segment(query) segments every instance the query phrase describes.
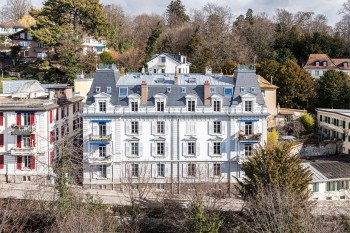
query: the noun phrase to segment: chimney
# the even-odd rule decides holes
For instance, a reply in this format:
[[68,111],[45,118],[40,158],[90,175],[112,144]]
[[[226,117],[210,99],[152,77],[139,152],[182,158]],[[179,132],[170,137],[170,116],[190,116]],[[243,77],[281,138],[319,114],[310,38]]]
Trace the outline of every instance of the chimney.
[[145,104],[147,104],[148,96],[148,89],[146,81],[142,81],[141,86],[141,104],[147,105]]
[[120,75],[120,76],[124,76],[125,74],[125,68],[124,67],[120,67],[119,71]]
[[204,104],[205,106],[209,106],[210,104],[210,84],[208,80],[204,82]]
[[141,70],[141,74],[144,74],[145,72],[145,70],[144,65]]
[[179,75],[177,67],[175,69],[174,83],[176,85],[178,85],[178,77]]
[[206,66],[205,69],[205,75],[211,75],[212,73],[212,68],[210,66]]

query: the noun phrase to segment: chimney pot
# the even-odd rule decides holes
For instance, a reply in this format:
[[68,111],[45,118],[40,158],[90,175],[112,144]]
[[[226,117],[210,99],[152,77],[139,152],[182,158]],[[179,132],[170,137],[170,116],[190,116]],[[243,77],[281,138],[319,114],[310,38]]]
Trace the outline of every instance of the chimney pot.
[[207,79],[204,83],[204,104],[205,106],[209,106],[210,104],[210,84],[208,80]]
[[148,90],[147,83],[146,81],[142,81],[141,86],[141,104],[147,105],[145,104],[147,104],[148,96]]

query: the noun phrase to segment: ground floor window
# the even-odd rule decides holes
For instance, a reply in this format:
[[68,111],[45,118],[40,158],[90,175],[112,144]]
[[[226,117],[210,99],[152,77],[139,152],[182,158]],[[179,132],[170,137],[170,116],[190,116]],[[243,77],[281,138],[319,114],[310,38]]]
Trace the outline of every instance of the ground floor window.
[[138,177],[139,175],[139,164],[131,164],[131,175],[135,177]]
[[247,157],[252,155],[253,149],[253,145],[249,144],[245,144],[244,148],[245,152],[245,156],[247,156]]
[[100,175],[101,177],[106,178],[107,178],[107,166],[105,165],[99,165]]
[[313,192],[319,192],[319,183],[313,183]]
[[217,163],[215,163],[213,167],[214,168],[213,173],[214,176],[221,176],[221,164]]

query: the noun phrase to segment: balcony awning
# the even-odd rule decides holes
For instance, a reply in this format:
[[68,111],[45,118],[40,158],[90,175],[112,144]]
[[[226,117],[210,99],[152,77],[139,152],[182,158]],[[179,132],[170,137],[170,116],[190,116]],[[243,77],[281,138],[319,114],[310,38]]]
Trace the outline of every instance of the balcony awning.
[[96,48],[103,49],[105,47],[100,45],[98,46],[96,46]]
[[243,141],[242,143],[242,141],[239,143],[244,144],[257,144],[261,141]]
[[105,145],[109,144],[109,142],[88,142],[92,145]]
[[238,122],[257,122],[260,120],[256,119],[241,119],[243,120],[238,120]]
[[92,123],[105,123],[110,122],[113,120],[91,120]]

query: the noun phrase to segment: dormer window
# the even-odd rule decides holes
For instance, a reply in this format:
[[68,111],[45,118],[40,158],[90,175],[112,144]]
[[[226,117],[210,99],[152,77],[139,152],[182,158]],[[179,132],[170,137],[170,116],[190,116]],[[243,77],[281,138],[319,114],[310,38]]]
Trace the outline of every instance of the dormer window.
[[227,96],[232,96],[233,94],[233,88],[231,87],[225,87],[224,90],[224,95]]
[[138,102],[136,101],[132,101],[131,104],[131,111],[134,112],[138,112]]
[[216,88],[214,87],[210,87],[211,94],[215,94],[216,92]]
[[156,110],[159,112],[163,112],[164,110],[164,102],[162,101],[157,101],[156,104]]
[[251,112],[252,111],[252,107],[253,101],[245,101],[245,111],[247,112]]
[[120,87],[119,90],[119,97],[123,97],[127,96],[128,92],[128,88],[126,87]]
[[186,93],[186,87],[181,87],[181,93]]
[[216,100],[214,101],[213,102],[213,111],[216,112],[220,112],[221,110],[221,101]]
[[167,87],[167,93],[171,93],[171,87]]
[[320,64],[319,60],[318,62],[317,60],[315,63],[315,66],[319,66]]
[[99,102],[99,111],[102,112],[106,112],[106,103],[104,100],[103,102]]
[[255,87],[251,87],[251,93],[255,93]]
[[187,111],[191,112],[195,112],[195,109],[196,105],[195,100],[188,100],[187,103]]
[[95,92],[99,93],[101,90],[101,88],[100,87],[96,87],[95,90]]
[[244,87],[240,87],[240,91],[241,93],[244,92]]
[[111,93],[111,87],[107,87],[107,93]]
[[348,62],[344,62],[343,65],[343,67],[348,67]]
[[323,66],[327,66],[327,61],[323,61]]

